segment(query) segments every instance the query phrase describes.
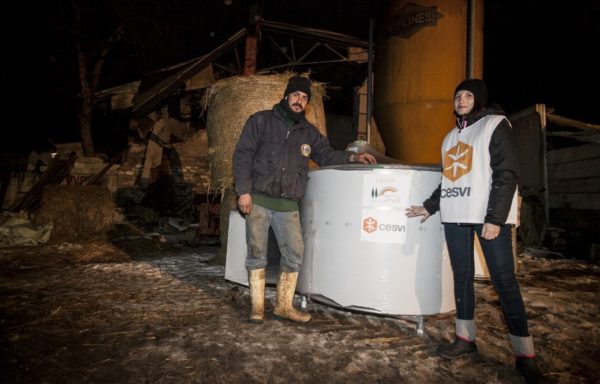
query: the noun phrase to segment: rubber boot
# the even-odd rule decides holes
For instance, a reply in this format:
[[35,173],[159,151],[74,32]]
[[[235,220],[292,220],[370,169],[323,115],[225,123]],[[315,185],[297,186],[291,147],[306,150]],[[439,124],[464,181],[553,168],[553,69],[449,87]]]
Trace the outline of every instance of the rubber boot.
[[255,270],[249,270],[250,299],[252,310],[247,322],[258,324],[262,323],[264,318],[264,303],[265,281],[265,269],[253,269]]
[[277,317],[282,318],[301,323],[305,323],[311,320],[311,315],[307,313],[296,310],[293,306],[293,302],[298,276],[298,272],[280,272],[279,279],[277,286],[277,294],[276,305],[273,313]]

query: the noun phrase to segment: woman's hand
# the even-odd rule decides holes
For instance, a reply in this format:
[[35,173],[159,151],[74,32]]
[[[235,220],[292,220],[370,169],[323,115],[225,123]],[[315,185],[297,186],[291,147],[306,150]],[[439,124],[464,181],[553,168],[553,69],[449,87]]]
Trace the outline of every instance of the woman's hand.
[[422,223],[427,220],[430,216],[429,212],[422,206],[410,206],[412,207],[406,209],[406,216],[410,218],[414,217],[423,216],[420,221]]
[[482,230],[482,238],[488,240],[492,240],[498,237],[498,236],[500,232],[500,226],[494,224],[488,223],[484,223]]

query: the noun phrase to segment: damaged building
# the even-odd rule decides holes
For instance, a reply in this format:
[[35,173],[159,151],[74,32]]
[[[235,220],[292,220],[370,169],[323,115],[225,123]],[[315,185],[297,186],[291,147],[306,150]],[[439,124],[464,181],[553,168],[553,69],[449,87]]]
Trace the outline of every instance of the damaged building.
[[[24,169],[15,170],[3,184],[3,209],[14,211],[26,209],[37,189],[56,182],[67,185],[102,185],[110,191],[126,220],[148,233],[158,232],[187,241],[219,241],[221,223],[227,219],[220,208],[225,199],[230,209],[232,196],[226,194],[231,185],[223,182],[222,175],[214,176],[215,170],[228,165],[219,165],[226,154],[220,144],[215,145],[215,137],[220,135],[233,142],[245,119],[257,110],[271,107],[283,94],[281,88],[292,71],[318,67],[318,72],[309,75],[319,84],[323,84],[320,99],[312,121],[336,149],[342,149],[358,138],[367,139],[367,42],[347,35],[263,20],[260,24],[262,51],[253,51],[255,66],[247,67],[248,59],[242,64],[242,53],[248,44],[260,44],[252,28],[242,28],[214,50],[198,58],[145,74],[141,80],[98,91],[95,96],[97,115],[119,117],[99,119],[96,129],[102,129],[102,124],[120,124],[128,132],[126,149],[112,158],[102,155],[92,158],[83,156],[81,143],[61,143],[55,145],[55,152],[31,152]],[[210,114],[211,86],[213,97],[219,81],[233,83],[244,78],[259,81],[275,79],[273,94],[265,95],[269,90],[255,90],[255,97],[261,106],[237,109],[231,119],[235,121],[233,131],[214,132],[212,149],[207,120]],[[42,177],[54,160],[72,154],[76,154],[52,179]],[[377,148],[384,153],[383,143],[375,127],[370,133]],[[324,102],[328,102],[328,114],[324,110]],[[295,47],[293,53],[287,51],[289,46]]]

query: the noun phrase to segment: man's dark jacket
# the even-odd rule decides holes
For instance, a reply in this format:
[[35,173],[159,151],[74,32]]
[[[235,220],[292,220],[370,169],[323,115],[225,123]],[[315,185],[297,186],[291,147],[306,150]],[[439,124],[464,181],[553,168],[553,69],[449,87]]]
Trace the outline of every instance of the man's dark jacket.
[[[274,109],[257,112],[248,119],[244,127],[233,155],[233,170],[236,194],[240,195],[248,193],[256,193],[274,197],[278,197],[299,200],[303,197],[308,179],[308,163],[310,157],[319,165],[323,166],[349,163],[352,153],[331,148],[327,140],[314,126],[304,119],[297,123],[292,122],[285,118],[280,108],[276,105]],[[310,147],[310,153],[306,152]]]

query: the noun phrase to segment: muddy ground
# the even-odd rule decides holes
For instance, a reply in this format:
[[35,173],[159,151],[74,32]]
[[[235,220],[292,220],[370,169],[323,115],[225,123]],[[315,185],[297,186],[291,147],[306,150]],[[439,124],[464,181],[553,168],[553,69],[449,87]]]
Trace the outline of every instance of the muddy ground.
[[[224,280],[224,267],[213,262],[219,251],[218,247],[174,248],[140,239],[119,244],[96,242],[0,250],[0,339],[2,383],[469,383],[523,383],[513,368],[513,360],[495,293],[489,282],[476,282],[479,357],[448,361],[435,355],[436,344],[453,336],[453,313],[426,317],[423,336],[419,336],[413,321],[344,311],[312,301],[308,306],[314,321],[301,325],[274,320],[271,315],[275,295],[273,286],[267,289],[267,319],[263,325],[252,325],[245,321],[249,305],[247,288]],[[524,251],[520,256],[519,279],[530,316],[530,323],[543,371],[555,383],[600,383],[600,268],[597,263],[573,260],[543,258]]]

